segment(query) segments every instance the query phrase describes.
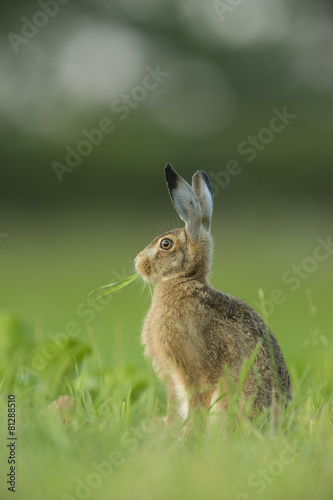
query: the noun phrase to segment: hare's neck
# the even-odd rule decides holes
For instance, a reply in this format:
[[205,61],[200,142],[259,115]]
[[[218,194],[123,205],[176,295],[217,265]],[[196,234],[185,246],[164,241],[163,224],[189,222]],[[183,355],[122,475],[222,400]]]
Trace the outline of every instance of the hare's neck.
[[180,277],[159,282],[155,286],[154,294],[153,299],[153,304],[159,303],[160,304],[165,303],[169,303],[175,306],[178,300],[186,294],[192,290],[197,289],[201,289],[207,287],[211,288],[208,279],[200,279],[196,276],[192,277]]

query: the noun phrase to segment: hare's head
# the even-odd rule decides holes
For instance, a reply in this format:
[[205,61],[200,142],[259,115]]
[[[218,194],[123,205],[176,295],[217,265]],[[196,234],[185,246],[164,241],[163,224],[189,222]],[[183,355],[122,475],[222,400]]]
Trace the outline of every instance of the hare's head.
[[202,171],[197,171],[192,178],[192,187],[174,171],[170,164],[166,164],[165,173],[169,192],[175,208],[182,220],[186,223],[184,228],[175,229],[167,232],[157,237],[136,257],[135,262],[136,269],[146,281],[153,283],[178,278],[190,278],[199,280],[203,282],[208,282],[213,249],[213,243],[210,230],[213,207],[213,200],[211,184],[207,174]]

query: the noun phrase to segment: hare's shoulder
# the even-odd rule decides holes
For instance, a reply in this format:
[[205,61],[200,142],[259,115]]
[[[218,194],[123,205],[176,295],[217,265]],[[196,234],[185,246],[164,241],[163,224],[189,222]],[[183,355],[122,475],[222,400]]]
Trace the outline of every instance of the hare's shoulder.
[[212,309],[217,314],[234,323],[238,323],[245,327],[250,331],[254,331],[263,334],[267,328],[267,326],[263,320],[256,311],[243,300],[221,291],[214,289],[213,287],[203,286],[197,290],[198,297],[201,303],[205,305],[205,307]]

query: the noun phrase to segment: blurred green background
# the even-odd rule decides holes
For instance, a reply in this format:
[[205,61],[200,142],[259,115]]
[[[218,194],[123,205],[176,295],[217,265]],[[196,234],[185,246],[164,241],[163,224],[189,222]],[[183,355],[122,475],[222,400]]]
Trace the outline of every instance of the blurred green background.
[[[196,169],[204,169],[212,178],[215,193],[214,236],[217,243],[212,284],[256,304],[260,287],[267,297],[278,287],[288,298],[270,314],[270,323],[283,347],[288,363],[304,367],[313,348],[323,347],[323,338],[332,339],[331,318],[333,257],[322,263],[293,291],[282,280],[283,273],[313,254],[317,237],[325,238],[332,232],[333,74],[333,2],[251,1],[224,9],[223,2],[130,0],[86,2],[61,4],[17,2],[2,8],[1,25],[1,186],[0,208],[1,310],[28,322],[38,341],[63,330],[67,321],[77,321],[85,338],[87,325],[92,328],[106,364],[118,363],[116,353],[137,364],[143,363],[139,338],[141,321],[149,304],[149,295],[136,284],[118,294],[106,307],[92,315],[77,315],[77,309],[93,288],[132,273],[134,256],[157,234],[179,224],[166,190],[162,167],[169,161],[188,181]],[[273,117],[284,110],[293,117],[271,123]],[[318,313],[310,312],[308,288]],[[332,354],[331,340],[323,350]],[[97,132],[102,122],[109,132]],[[238,175],[229,175],[233,164]]]
[[[261,313],[258,291],[264,292],[270,326],[277,337],[293,374],[310,373],[314,381],[324,382],[331,391],[333,384],[332,355],[332,298],[333,255],[329,253],[324,261],[312,260],[319,239],[332,238],[333,132],[333,2],[326,0],[247,0],[243,2],[188,0],[102,0],[26,2],[17,0],[1,7],[0,86],[1,179],[0,184],[0,375],[17,363],[24,367],[15,381],[28,401],[35,379],[29,378],[43,346],[74,322],[81,331],[68,351],[70,359],[80,360],[93,346],[92,372],[98,366],[105,374],[124,367],[140,381],[140,374],[149,372],[140,344],[140,328],[150,302],[150,292],[137,281],[102,304],[88,297],[89,291],[132,274],[134,258],[156,235],[180,224],[165,185],[163,169],[167,161],[189,182],[196,169],[204,169],[212,179],[215,197],[213,230],[216,246],[211,284],[244,299]],[[50,402],[66,390],[66,360],[62,359],[43,385],[44,398]],[[296,288],[282,277],[303,273]],[[276,289],[282,290],[283,303],[271,306]],[[4,386],[10,391],[11,377]],[[31,475],[25,468],[25,480]]]
[[[87,325],[93,330],[105,364],[118,363],[118,355],[138,364],[143,363],[139,343],[140,325],[150,300],[146,290],[141,296],[137,284],[114,297],[108,305],[91,315],[76,311],[92,289],[132,273],[134,256],[157,234],[179,223],[168,196],[163,175],[163,166],[169,161],[188,181],[196,169],[204,169],[212,178],[215,195],[214,236],[217,243],[212,284],[245,299],[255,307],[260,287],[268,298],[273,289],[280,288],[288,298],[270,314],[270,323],[282,345],[289,364],[305,366],[310,352],[326,343],[324,358],[332,353],[331,307],[333,257],[321,263],[295,291],[281,281],[284,272],[313,254],[317,237],[325,238],[332,232],[332,209],[333,11],[332,2],[251,1],[224,10],[223,2],[126,0],[110,2],[105,1],[39,5],[20,1],[2,8],[1,25],[1,198],[0,252],[1,266],[1,310],[28,322],[38,342],[62,330],[68,321],[77,321],[85,338]],[[272,118],[285,110],[291,117],[272,123]],[[317,312],[309,307],[309,289]],[[102,123],[108,133],[97,132]],[[230,175],[232,164],[239,175]]]

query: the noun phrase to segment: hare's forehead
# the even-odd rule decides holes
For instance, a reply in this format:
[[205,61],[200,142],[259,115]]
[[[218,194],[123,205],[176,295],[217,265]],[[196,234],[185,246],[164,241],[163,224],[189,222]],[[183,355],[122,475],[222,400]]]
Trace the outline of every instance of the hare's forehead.
[[164,238],[168,238],[172,239],[175,243],[179,242],[181,243],[185,243],[187,239],[187,237],[186,232],[184,228],[178,228],[180,229],[175,229],[164,233],[158,236],[151,242],[150,246],[155,246],[160,240]]

